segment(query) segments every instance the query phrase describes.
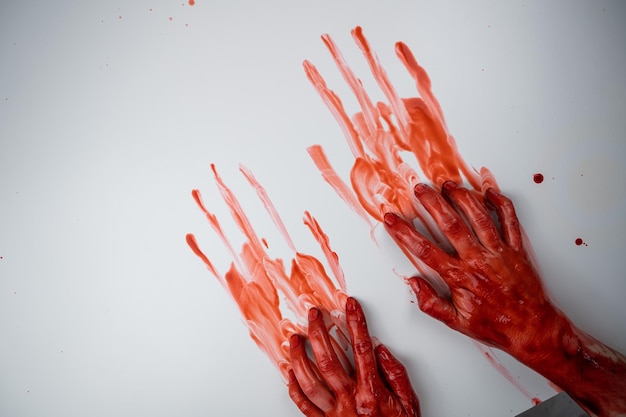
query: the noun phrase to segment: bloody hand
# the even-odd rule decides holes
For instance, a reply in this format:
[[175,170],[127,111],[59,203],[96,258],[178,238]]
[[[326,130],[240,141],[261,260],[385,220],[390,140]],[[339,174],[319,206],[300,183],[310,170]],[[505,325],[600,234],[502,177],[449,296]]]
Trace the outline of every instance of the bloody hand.
[[[431,216],[457,253],[449,254],[416,231],[412,224],[396,215],[387,213],[384,218],[388,230],[398,243],[420,259],[440,275],[450,289],[450,297],[440,296],[424,278],[411,278],[410,283],[417,295],[419,306],[424,312],[445,323],[450,327],[487,344],[508,351],[523,347],[534,339],[536,331],[544,331],[541,325],[546,319],[551,321],[559,315],[544,292],[540,280],[522,244],[522,235],[513,205],[509,199],[489,189],[485,194],[484,202],[467,189],[458,186],[450,180],[443,185],[443,194],[423,184],[415,186],[415,196]],[[485,202],[495,208],[501,225],[502,235],[492,220]]]
[[[416,277],[409,281],[417,296],[420,309],[448,326],[473,338],[506,351],[562,388],[592,415],[605,416],[626,416],[626,357],[576,328],[548,299],[523,243],[522,234],[512,201],[490,188],[482,197],[447,180],[440,193],[423,184],[418,184],[414,191],[417,200],[425,208],[454,249],[454,253],[448,253],[416,231],[412,223],[395,214],[387,213],[384,217],[386,228],[402,249],[418,258],[440,275],[449,288],[449,295],[440,295],[424,278]],[[499,229],[492,219],[488,206],[495,210],[500,224]]]
[[320,310],[314,308],[309,311],[309,327],[308,334],[315,360],[309,359],[304,344],[305,340],[302,336],[295,334],[290,339],[291,364],[293,368],[289,373],[289,394],[296,405],[308,417],[354,417],[358,416],[387,417],[420,417],[418,398],[412,388],[405,368],[390,352],[383,344],[374,345],[370,337],[362,308],[354,298],[348,298],[346,305],[346,315],[354,358],[356,372],[353,376],[343,367],[334,350]]

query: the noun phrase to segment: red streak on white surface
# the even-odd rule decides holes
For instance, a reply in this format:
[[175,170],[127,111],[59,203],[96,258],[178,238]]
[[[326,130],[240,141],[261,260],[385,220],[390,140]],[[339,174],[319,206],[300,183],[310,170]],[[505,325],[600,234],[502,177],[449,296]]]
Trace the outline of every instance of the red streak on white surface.
[[[298,252],[282,220],[265,190],[246,167],[240,167],[241,172],[255,190],[270,217],[294,254],[288,271],[282,259],[272,258],[267,254],[267,242],[257,236],[250,220],[234,194],[227,186],[212,165],[214,178],[223,200],[229,208],[233,220],[246,238],[239,252],[235,250],[223,230],[216,216],[207,209],[198,190],[191,191],[193,198],[211,226],[229,252],[233,261],[226,275],[220,274],[208,255],[199,246],[193,234],[187,234],[186,239],[191,249],[205,264],[208,269],[228,291],[237,304],[248,327],[250,335],[260,349],[264,351],[281,372],[286,381],[288,377],[289,363],[289,337],[295,333],[306,334],[307,312],[313,305],[328,313],[327,326],[334,336],[338,352],[343,361],[348,362],[344,352],[348,349],[344,310],[347,297],[344,277],[336,254],[330,247],[328,238],[313,216],[306,212],[303,221],[320,245],[334,275],[335,282],[328,276],[322,263],[313,256]],[[296,324],[283,316],[284,306],[292,311],[296,318]]]
[[536,397],[533,397],[506,368],[497,358],[494,353],[492,348],[483,345],[479,343],[474,341],[475,346],[482,352],[491,365],[513,385],[526,397],[531,399],[534,405],[541,403],[541,400]]

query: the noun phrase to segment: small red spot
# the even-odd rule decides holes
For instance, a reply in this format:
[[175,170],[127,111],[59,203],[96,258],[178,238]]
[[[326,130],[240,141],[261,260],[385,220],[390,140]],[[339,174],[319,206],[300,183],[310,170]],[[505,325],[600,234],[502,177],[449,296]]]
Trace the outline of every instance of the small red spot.
[[118,15],[118,19],[122,19],[122,18],[121,14],[119,17]]
[[535,397],[533,399],[532,397],[532,402],[535,406],[541,403],[542,402],[539,398]]
[[189,2],[188,2],[190,6],[196,5],[195,4],[195,0],[189,0]]
[[535,173],[533,177],[533,181],[538,184],[542,183],[544,179],[544,178],[543,174],[539,173]]
[[173,21],[173,18],[171,17],[169,17],[169,21]]
[[575,240],[575,244],[578,246],[585,245],[583,246],[588,246],[588,244],[581,238],[576,238]]

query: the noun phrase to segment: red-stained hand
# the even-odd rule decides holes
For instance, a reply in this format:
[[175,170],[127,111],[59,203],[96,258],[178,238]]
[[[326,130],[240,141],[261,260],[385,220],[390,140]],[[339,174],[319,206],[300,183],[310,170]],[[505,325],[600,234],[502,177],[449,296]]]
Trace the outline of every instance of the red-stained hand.
[[[449,296],[439,295],[426,280],[420,277],[413,278],[408,282],[416,293],[420,309],[454,329],[482,342],[502,349],[544,376],[563,389],[592,415],[607,417],[626,415],[626,357],[578,329],[549,300],[523,244],[522,233],[512,202],[507,198],[491,189],[482,197],[448,180],[440,193],[423,184],[418,184],[414,191],[416,197],[454,248],[455,253],[449,254],[415,230],[412,223],[391,212],[384,215],[387,230],[404,250],[414,255],[439,274],[450,290]],[[496,211],[500,226],[496,226],[491,217],[490,208]]]
[[[450,297],[440,296],[427,281],[420,277],[410,279],[410,283],[417,296],[420,309],[454,329],[483,342],[510,352],[524,347],[536,337],[535,333],[545,330],[541,324],[559,315],[546,296],[539,278],[522,244],[522,233],[511,200],[491,190],[486,191],[483,202],[468,190],[448,180],[440,193],[423,184],[415,186],[415,196],[432,217],[457,253],[449,254],[416,231],[411,223],[395,214],[387,213],[384,218],[388,230],[397,242],[438,273],[450,289]],[[502,234],[496,227],[487,208],[487,203],[494,208],[499,218]]]
[[359,303],[353,298],[348,298],[346,305],[346,315],[351,341],[356,371],[356,375],[351,375],[344,369],[333,348],[321,312],[314,308],[309,311],[309,325],[308,336],[315,359],[315,363],[307,356],[304,337],[294,334],[290,340],[291,365],[293,369],[289,373],[289,395],[306,417],[354,417],[358,416],[379,417],[420,417],[418,399],[411,385],[405,368],[382,343],[374,347],[368,331],[364,313]]

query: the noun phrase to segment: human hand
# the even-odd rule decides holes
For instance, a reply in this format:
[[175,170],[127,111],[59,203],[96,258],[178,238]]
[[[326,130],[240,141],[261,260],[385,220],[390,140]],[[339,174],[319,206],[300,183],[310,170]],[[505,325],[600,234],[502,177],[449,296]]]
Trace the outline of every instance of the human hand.
[[292,335],[290,341],[291,364],[293,368],[289,373],[289,396],[306,417],[352,417],[356,416],[387,417],[420,417],[418,399],[411,385],[405,368],[383,344],[374,345],[370,337],[362,308],[356,300],[350,297],[346,303],[346,317],[354,358],[356,373],[350,373],[343,367],[334,350],[320,310],[313,308],[309,311],[309,323],[308,336],[315,359],[315,363],[308,357],[304,346],[305,338],[296,334]]
[[[528,351],[529,347],[556,335],[567,320],[553,305],[546,295],[539,277],[523,244],[521,228],[512,203],[508,198],[489,188],[483,197],[450,181],[446,181],[441,194],[425,184],[418,184],[414,191],[415,196],[427,211],[455,250],[453,254],[448,253],[416,231],[410,219],[405,220],[396,214],[387,213],[384,218],[387,230],[400,246],[418,258],[440,275],[450,290],[449,296],[440,295],[422,276],[408,280],[415,293],[421,310],[452,328],[480,341],[518,356]],[[500,231],[493,221],[488,206],[495,209],[500,225]]]
[[[492,189],[488,189],[482,197],[447,180],[440,193],[423,184],[418,184],[413,193],[454,248],[455,253],[449,254],[415,230],[412,223],[395,214],[386,213],[384,217],[386,228],[402,249],[418,258],[440,275],[450,290],[449,296],[438,294],[426,280],[420,277],[410,279],[409,283],[417,295],[418,303],[421,310],[452,328],[482,342],[502,349],[547,378],[564,390],[592,415],[604,417],[626,416],[626,357],[578,329],[549,300],[523,243],[522,232],[512,202]],[[488,206],[496,211],[500,227],[492,220]]]

